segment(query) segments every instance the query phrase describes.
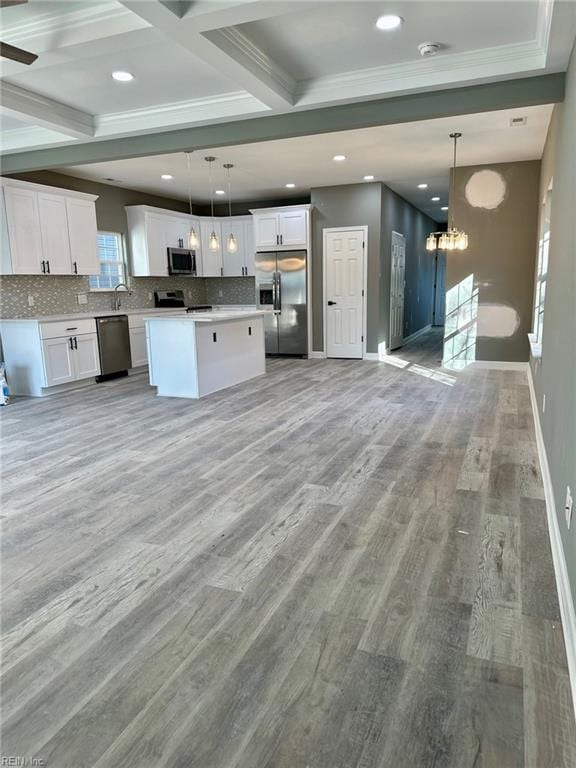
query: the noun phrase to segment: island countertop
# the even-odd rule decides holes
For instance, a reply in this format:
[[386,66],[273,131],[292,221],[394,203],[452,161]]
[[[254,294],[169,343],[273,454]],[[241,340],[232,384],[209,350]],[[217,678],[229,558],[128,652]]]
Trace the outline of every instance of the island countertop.
[[161,322],[165,323],[174,321],[192,323],[218,323],[249,319],[253,317],[263,317],[267,312],[259,310],[236,310],[238,311],[197,312],[174,314],[151,315],[143,317],[145,322]]

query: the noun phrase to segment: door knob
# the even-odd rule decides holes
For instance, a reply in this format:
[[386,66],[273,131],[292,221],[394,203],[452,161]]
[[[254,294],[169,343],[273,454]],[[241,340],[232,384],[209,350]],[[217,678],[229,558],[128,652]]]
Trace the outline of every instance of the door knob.
[[330,301],[330,300],[327,302],[328,306],[336,305],[338,303],[334,301]]

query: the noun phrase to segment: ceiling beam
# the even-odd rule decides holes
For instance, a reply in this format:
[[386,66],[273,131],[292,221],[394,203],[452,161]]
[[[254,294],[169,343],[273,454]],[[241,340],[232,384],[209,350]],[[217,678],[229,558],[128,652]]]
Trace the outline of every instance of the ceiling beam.
[[[159,0],[118,0],[123,5],[144,20],[171,41],[183,47],[243,88],[272,109],[282,110],[294,105],[295,80],[249,39],[244,33],[229,26],[232,17],[222,11],[218,17],[220,23],[227,25],[224,29],[205,29],[206,15],[201,30],[198,21],[201,16],[181,18],[175,14],[171,8]],[[233,5],[230,11],[237,20],[239,7]],[[260,5],[259,3],[245,5]]]
[[36,93],[7,82],[2,82],[2,100],[0,106],[1,112],[24,122],[42,126],[72,137],[85,139],[94,136],[95,129],[93,116],[87,113]]
[[108,161],[127,158],[229,146],[322,133],[350,130],[431,119],[561,102],[564,98],[565,74],[560,73],[466,87],[446,89],[318,109],[313,109],[281,115],[272,115],[144,135],[127,137],[3,155],[2,167],[5,174]]

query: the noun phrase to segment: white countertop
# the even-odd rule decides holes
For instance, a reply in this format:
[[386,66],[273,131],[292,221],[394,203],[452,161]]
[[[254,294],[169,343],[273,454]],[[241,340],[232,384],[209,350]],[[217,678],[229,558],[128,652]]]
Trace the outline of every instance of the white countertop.
[[[187,311],[183,308],[167,308],[143,307],[143,308],[100,311],[82,312],[54,315],[40,315],[31,317],[15,318],[0,318],[0,323],[43,322],[51,322],[76,320],[118,315],[149,315],[154,316],[158,314],[181,315],[185,315]],[[254,312],[256,307],[247,305],[245,309],[238,305],[214,305],[212,311],[219,314],[232,311],[244,314],[247,312]],[[193,315],[201,314],[202,313],[198,312]]]
[[267,312],[255,310],[247,311],[243,309],[238,311],[197,312],[184,314],[181,313],[154,315],[144,318],[145,322],[168,322],[176,320],[191,323],[218,323],[239,320],[243,320],[254,317],[263,317]]

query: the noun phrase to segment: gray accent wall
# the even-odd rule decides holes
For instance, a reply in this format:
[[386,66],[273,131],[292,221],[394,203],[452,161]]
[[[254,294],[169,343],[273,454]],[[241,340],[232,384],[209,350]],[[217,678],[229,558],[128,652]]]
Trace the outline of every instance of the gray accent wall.
[[425,237],[437,227],[436,223],[381,182],[316,188],[311,191],[312,213],[312,243],[313,351],[324,351],[323,311],[324,307],[323,284],[323,232],[324,228],[368,226],[367,263],[367,353],[377,353],[380,345],[387,345],[389,327],[391,250],[392,230],[404,234],[406,239],[406,280],[404,326],[404,335],[408,336],[431,323],[432,315],[434,275],[434,260],[425,249]]
[[[468,250],[447,252],[446,287],[447,291],[472,274],[478,292],[478,332],[476,344],[476,359],[484,361],[504,361],[527,362],[529,354],[528,333],[531,329],[537,230],[540,160],[465,167],[457,169],[455,184],[455,197],[450,202],[455,218],[455,225],[469,234]],[[476,207],[468,201],[466,190],[468,182],[478,173],[486,170],[495,172],[505,182],[505,197],[495,208]]]
[[[555,107],[543,156],[540,189],[540,202],[553,178],[549,262],[546,295],[541,358],[531,358],[531,364],[537,402],[550,471],[558,522],[573,598],[576,602],[576,509],[573,516],[571,528],[567,527],[564,512],[567,485],[571,486],[573,497],[576,497],[576,225],[576,46],[572,52],[566,80],[566,94],[564,103]],[[546,397],[546,410],[542,411],[544,394]]]
[[382,243],[380,293],[380,323],[379,342],[387,342],[389,333],[390,305],[391,247],[393,230],[405,236],[406,256],[403,336],[406,338],[432,323],[434,295],[435,263],[434,255],[427,251],[425,245],[428,234],[439,227],[435,222],[386,186],[382,184]]

